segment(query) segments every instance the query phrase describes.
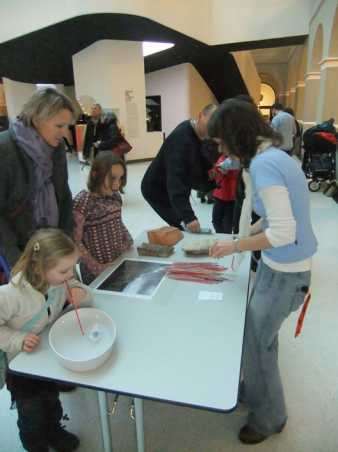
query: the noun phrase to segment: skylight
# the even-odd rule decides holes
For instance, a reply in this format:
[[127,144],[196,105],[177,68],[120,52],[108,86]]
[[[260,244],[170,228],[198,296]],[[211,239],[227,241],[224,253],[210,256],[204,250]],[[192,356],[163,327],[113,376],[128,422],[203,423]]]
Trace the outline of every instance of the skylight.
[[151,42],[143,42],[143,56],[145,57],[149,55],[157,53],[168,49],[173,47],[174,45],[173,43],[169,43]]

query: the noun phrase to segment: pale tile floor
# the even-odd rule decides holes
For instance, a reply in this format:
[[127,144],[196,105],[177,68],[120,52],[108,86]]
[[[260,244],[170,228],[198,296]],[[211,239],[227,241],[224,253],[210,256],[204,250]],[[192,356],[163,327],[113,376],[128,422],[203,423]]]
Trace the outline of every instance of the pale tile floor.
[[[284,324],[280,334],[280,363],[289,413],[289,421],[284,432],[257,446],[251,446],[252,450],[263,452],[338,452],[338,380],[337,340],[338,322],[338,204],[320,193],[313,193],[311,197],[313,223],[319,243],[319,249],[314,261],[313,276],[313,300],[307,315],[302,335],[297,339],[293,338],[296,316],[291,316]],[[237,439],[238,431],[245,421],[245,411],[239,410],[229,414],[221,414],[171,405],[157,402],[145,401],[145,431],[147,452],[233,452],[250,450],[250,446],[243,446]],[[62,395],[64,410],[70,415],[69,429],[81,436],[80,452],[94,452],[102,450],[98,418],[97,398],[94,392],[86,389],[79,389],[73,393]],[[128,166],[128,183],[124,200],[124,221],[134,236],[143,229],[160,226],[162,221],[143,200],[140,193],[140,181],[147,164],[133,164]],[[132,452],[136,450],[134,423],[128,418],[129,398],[121,397],[116,415],[112,420],[112,432],[115,452]],[[18,452],[23,450],[18,437],[16,423],[16,411],[9,411],[9,393],[3,389],[0,393],[0,452]],[[78,162],[70,159],[70,185],[74,194],[85,186],[88,169],[81,171]],[[194,193],[193,205],[203,225],[209,226],[212,206],[199,203]]]

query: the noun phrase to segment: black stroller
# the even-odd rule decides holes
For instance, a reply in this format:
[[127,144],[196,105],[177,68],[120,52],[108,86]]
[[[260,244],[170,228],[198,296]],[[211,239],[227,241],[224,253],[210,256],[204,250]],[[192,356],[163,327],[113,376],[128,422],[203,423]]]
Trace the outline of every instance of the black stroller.
[[326,181],[330,184],[331,182],[336,180],[336,154],[337,142],[335,133],[320,130],[320,124],[306,131],[303,136],[304,144],[304,154],[302,168],[307,178],[311,179],[308,184],[310,191],[315,192],[320,190],[322,182]]

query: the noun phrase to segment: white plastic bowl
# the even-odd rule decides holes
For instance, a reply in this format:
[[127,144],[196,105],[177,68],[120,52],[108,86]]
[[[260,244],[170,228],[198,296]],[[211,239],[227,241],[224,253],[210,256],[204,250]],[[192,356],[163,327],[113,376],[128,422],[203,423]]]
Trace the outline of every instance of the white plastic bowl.
[[111,354],[116,337],[117,332],[115,324],[111,317],[99,309],[91,308],[81,308],[78,311],[85,334],[84,337],[81,333],[76,317],[75,311],[71,311],[65,314],[56,321],[51,328],[49,334],[49,344],[61,364],[68,369],[79,372],[89,371],[97,368],[105,362]]

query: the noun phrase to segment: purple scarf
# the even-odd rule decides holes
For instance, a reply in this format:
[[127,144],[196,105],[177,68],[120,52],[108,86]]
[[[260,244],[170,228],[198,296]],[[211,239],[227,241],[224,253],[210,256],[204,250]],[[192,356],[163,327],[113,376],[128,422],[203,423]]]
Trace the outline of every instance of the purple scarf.
[[32,159],[34,167],[35,183],[34,190],[32,195],[33,213],[37,227],[57,227],[59,222],[59,214],[55,191],[52,181],[53,164],[52,157],[54,149],[45,142],[45,141],[34,128],[25,126],[20,120],[15,120],[11,126],[11,135],[21,150],[22,150]]

